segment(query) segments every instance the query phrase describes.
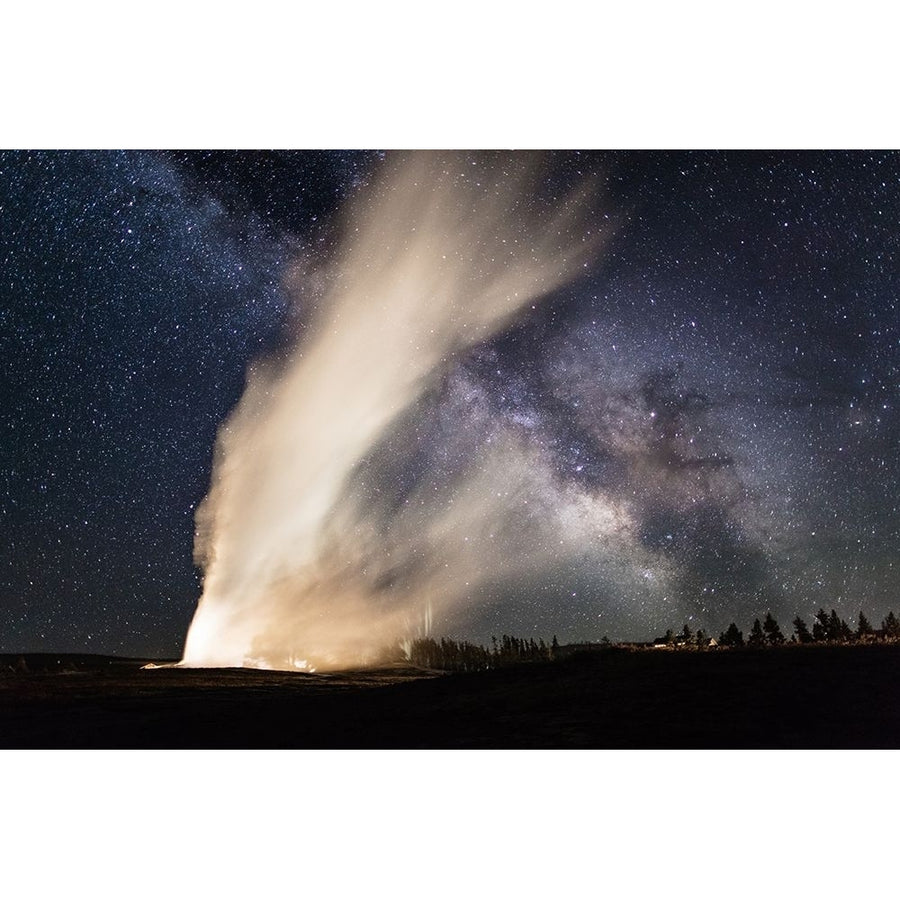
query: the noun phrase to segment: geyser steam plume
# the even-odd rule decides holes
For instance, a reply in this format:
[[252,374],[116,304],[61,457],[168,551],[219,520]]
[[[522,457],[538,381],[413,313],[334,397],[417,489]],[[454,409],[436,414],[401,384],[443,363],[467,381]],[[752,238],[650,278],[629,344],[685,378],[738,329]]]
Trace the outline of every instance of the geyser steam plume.
[[406,545],[373,526],[361,505],[354,480],[363,478],[365,458],[433,382],[463,352],[509,325],[517,313],[573,279],[597,255],[603,236],[588,220],[592,197],[584,186],[560,201],[538,197],[540,160],[529,154],[479,154],[476,166],[460,155],[417,153],[389,158],[373,184],[357,195],[348,211],[337,252],[321,274],[322,293],[313,311],[302,309],[306,329],[287,358],[252,366],[243,398],[218,433],[211,489],[198,511],[194,558],[204,571],[203,593],[186,639],[183,665],[336,668],[367,662],[382,647],[422,632],[430,615],[461,600],[451,573],[438,579],[435,562],[447,522],[420,520]]

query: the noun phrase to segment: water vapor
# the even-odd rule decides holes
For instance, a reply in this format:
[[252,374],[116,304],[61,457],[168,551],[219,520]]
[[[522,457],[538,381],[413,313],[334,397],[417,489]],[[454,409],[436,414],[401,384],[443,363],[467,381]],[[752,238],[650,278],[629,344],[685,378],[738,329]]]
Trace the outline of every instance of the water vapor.
[[[592,191],[585,184],[556,199],[541,190],[541,160],[530,154],[479,154],[476,161],[457,154],[415,153],[388,157],[374,181],[354,198],[341,221],[336,251],[316,276],[321,289],[313,306],[308,299],[299,314],[305,325],[290,353],[252,366],[243,398],[219,431],[210,490],[197,513],[195,559],[204,572],[203,593],[186,639],[183,665],[335,668],[369,662],[380,649],[428,630],[433,616],[458,617],[474,581],[502,576],[504,567],[526,566],[515,550],[520,531],[503,538],[503,498],[528,489],[527,448],[496,445],[485,457],[439,472],[440,454],[416,467],[417,416],[429,413],[428,394],[442,388],[460,357],[581,274],[597,256],[606,234],[591,221]],[[410,439],[397,447],[398,433]]]

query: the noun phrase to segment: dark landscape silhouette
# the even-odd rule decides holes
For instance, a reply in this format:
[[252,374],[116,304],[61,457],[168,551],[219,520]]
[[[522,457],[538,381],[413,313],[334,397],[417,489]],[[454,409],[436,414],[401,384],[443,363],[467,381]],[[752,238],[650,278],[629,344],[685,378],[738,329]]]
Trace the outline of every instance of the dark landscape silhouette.
[[405,652],[386,653],[383,664],[370,669],[318,674],[238,668],[223,669],[145,668],[149,660],[68,654],[23,654],[0,656],[0,744],[8,748],[399,748],[406,749],[449,748],[892,748],[900,745],[900,624],[892,611],[876,630],[861,612],[855,629],[823,608],[809,627],[799,615],[787,640],[771,613],[755,620],[746,640],[734,622],[715,639],[685,627],[644,643],[589,642],[572,644],[503,635],[488,647],[447,639],[419,639]]

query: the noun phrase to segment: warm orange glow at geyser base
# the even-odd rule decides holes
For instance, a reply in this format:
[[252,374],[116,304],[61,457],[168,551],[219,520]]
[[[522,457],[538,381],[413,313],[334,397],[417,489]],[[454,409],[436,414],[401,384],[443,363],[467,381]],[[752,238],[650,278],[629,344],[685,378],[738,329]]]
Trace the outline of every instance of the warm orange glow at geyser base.
[[[389,156],[375,181],[354,200],[344,221],[339,249],[315,279],[322,287],[312,315],[304,308],[304,334],[287,359],[263,361],[250,369],[243,398],[219,431],[210,491],[198,511],[194,558],[204,571],[203,594],[188,632],[182,665],[198,667],[248,666],[319,671],[370,664],[385,647],[425,633],[431,615],[453,609],[486,571],[523,563],[450,548],[447,535],[484,520],[498,491],[475,488],[445,505],[441,515],[405,513],[387,537],[364,515],[352,486],[361,462],[386,431],[463,352],[508,327],[522,308],[529,309],[579,274],[597,255],[607,234],[588,221],[591,193],[585,186],[556,203],[534,200],[542,160],[531,153],[479,154],[476,171],[461,155],[424,152]],[[519,476],[500,458],[486,461],[474,478],[511,483]],[[405,578],[396,575],[403,557],[417,560]]]

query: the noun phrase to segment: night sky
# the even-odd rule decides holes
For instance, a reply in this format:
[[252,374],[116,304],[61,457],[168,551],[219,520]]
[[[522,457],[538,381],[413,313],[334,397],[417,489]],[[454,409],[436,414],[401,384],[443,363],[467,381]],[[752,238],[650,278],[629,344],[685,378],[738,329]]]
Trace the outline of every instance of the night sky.
[[[545,502],[621,510],[627,521],[605,547],[570,547],[535,573],[486,586],[450,636],[484,641],[499,631],[567,640],[647,639],[689,621],[718,635],[733,619],[742,629],[771,609],[787,634],[791,617],[833,608],[853,624],[861,608],[876,626],[889,609],[900,610],[896,585],[900,530],[895,486],[900,475],[900,327],[898,270],[900,154],[878,152],[651,152],[551,153],[539,203],[549,217],[562,188],[592,175],[599,186],[593,217],[615,231],[594,265],[497,336],[465,352],[382,442],[372,463],[386,510],[501,436],[517,442],[553,481]],[[192,560],[195,510],[209,488],[216,432],[242,394],[248,364],[264,355],[277,356],[299,334],[316,295],[295,263],[327,256],[336,243],[341,206],[370,180],[385,154],[370,152],[15,152],[0,153],[0,511],[0,652],[49,651],[178,657],[202,587]],[[477,172],[485,157],[474,151],[465,160]]]

